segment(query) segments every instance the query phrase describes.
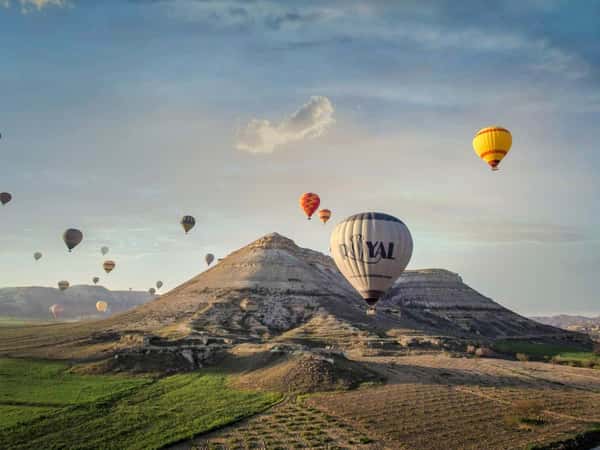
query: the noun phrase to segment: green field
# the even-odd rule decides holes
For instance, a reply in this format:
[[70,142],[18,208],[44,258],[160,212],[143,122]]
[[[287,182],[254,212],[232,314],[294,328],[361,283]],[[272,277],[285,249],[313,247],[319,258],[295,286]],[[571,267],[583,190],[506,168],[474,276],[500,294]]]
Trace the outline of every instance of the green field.
[[497,341],[493,347],[499,353],[516,355],[521,354],[526,355],[533,360],[547,360],[562,364],[569,364],[588,367],[600,366],[600,356],[583,347],[575,345],[559,344],[551,344],[540,342],[535,342],[511,340]]
[[227,387],[227,376],[214,372],[181,374],[159,379],[113,375],[79,375],[69,372],[68,366],[62,363],[0,359],[0,448],[23,449],[27,448],[128,449],[153,449],[192,436],[264,410],[281,398],[279,394],[235,390]]
[[44,321],[33,319],[16,318],[12,317],[0,316],[0,327],[6,327],[11,326],[9,327],[19,326],[19,327],[27,325],[34,323],[46,323],[49,321]]

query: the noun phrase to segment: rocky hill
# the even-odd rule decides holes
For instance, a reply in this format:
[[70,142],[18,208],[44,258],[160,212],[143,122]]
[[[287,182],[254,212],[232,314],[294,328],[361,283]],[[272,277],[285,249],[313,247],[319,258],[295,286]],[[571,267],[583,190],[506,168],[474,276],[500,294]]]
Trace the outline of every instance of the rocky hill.
[[101,286],[83,285],[75,285],[64,291],[48,287],[18,287],[0,288],[0,316],[6,316],[30,319],[52,319],[49,309],[52,304],[60,304],[64,306],[64,312],[61,317],[65,319],[76,319],[84,317],[100,317],[95,307],[97,300],[105,300],[110,306],[110,310],[106,315],[122,312],[140,305],[154,298],[148,292],[132,291],[111,291]]
[[466,285],[459,275],[443,269],[424,269],[405,272],[399,279],[380,304],[380,309],[383,308],[404,318],[422,324],[422,327],[440,333],[461,336],[475,335],[496,338],[542,335],[548,333],[556,333],[557,330],[519,315],[509,310]]
[[18,344],[18,352],[69,358],[115,356],[121,365],[134,366],[154,359],[152,355],[168,355],[168,365],[189,364],[193,366],[210,363],[221,351],[243,345],[301,349],[336,349],[340,351],[365,351],[372,348],[397,352],[417,342],[440,347],[447,340],[476,339],[482,340],[507,337],[532,336],[571,340],[579,335],[534,322],[510,311],[466,286],[458,275],[444,270],[422,270],[407,272],[396,284],[379,306],[377,316],[366,316],[366,305],[338,271],[330,257],[314,251],[298,247],[293,241],[273,232],[228,255],[213,267],[151,302],[101,321],[37,330],[37,336],[51,336],[51,342],[61,342],[58,346],[50,343],[44,348],[38,348],[39,342],[20,339],[17,331],[0,346],[0,353],[12,353]]

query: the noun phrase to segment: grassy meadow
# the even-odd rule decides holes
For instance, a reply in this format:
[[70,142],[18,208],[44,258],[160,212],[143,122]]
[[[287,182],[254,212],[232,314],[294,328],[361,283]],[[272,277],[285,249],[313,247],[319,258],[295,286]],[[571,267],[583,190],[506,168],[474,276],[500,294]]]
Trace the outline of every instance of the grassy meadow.
[[596,354],[589,349],[574,344],[570,345],[566,344],[551,344],[538,342],[511,340],[498,341],[494,345],[494,349],[499,352],[505,354],[511,354],[521,359],[523,354],[527,359],[551,361],[560,364],[564,364],[582,367],[589,367],[600,368],[600,355]]
[[154,449],[230,423],[264,410],[281,399],[279,394],[235,390],[228,387],[226,375],[215,372],[181,374],[163,378],[114,375],[81,375],[70,372],[68,366],[62,363],[11,359],[0,359],[0,448],[23,449],[27,448],[130,449]]

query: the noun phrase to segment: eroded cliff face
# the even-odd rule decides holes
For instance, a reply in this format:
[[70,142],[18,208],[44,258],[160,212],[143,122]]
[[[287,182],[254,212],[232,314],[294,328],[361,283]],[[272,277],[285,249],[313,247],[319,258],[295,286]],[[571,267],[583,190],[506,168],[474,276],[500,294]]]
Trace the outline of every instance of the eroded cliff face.
[[442,333],[467,336],[471,335],[494,338],[551,334],[561,335],[559,330],[532,321],[509,310],[466,285],[458,274],[442,269],[425,269],[405,272],[380,303],[380,308],[388,308],[392,314],[403,314],[405,318],[437,328]]

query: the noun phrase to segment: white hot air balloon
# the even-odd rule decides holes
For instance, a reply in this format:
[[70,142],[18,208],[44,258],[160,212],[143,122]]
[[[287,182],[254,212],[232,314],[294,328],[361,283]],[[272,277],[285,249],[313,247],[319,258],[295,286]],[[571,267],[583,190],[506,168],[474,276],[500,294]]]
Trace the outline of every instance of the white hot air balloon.
[[331,234],[330,247],[334,261],[341,272],[349,282],[360,294],[369,306],[368,314],[375,314],[374,304],[379,300],[398,278],[409,263],[413,249],[413,242],[410,232],[405,224],[400,220],[387,214],[374,212],[367,212],[354,215],[346,219],[337,225]]

